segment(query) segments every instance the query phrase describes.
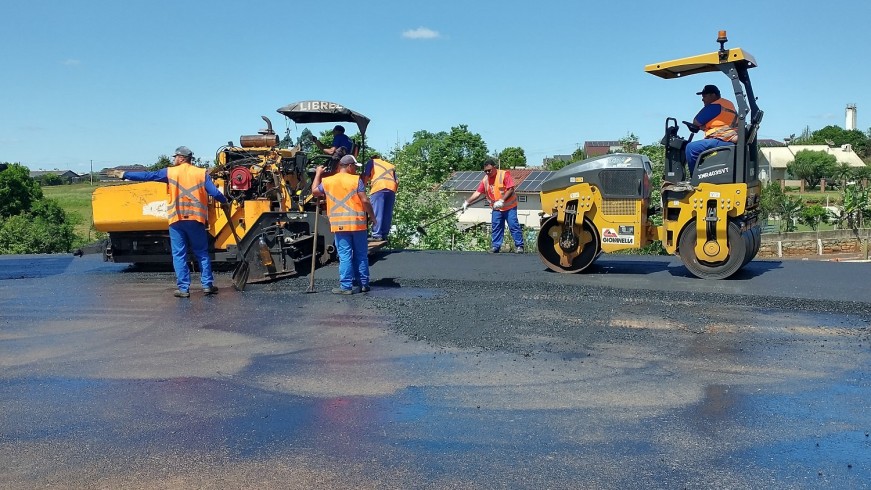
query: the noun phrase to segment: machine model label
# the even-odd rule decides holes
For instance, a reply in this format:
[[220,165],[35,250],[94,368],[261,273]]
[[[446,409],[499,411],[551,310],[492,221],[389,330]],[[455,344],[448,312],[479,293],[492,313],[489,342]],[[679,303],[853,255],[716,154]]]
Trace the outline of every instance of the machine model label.
[[584,178],[582,177],[570,177],[569,180],[572,183],[582,183],[584,182]]
[[579,193],[575,192],[576,193],[570,193],[569,199],[573,199],[579,198]]
[[167,201],[163,200],[164,201],[156,201],[147,203],[143,205],[142,212],[142,216],[152,216],[165,219],[168,218],[167,207]]
[[[618,233],[615,229],[609,228],[604,228],[602,234],[602,243],[623,244],[634,244],[634,234],[633,235]],[[619,229],[628,228],[634,230],[634,226],[620,226]]]
[[721,195],[720,192],[710,192],[709,198],[720,198]]
[[332,102],[324,101],[305,101],[300,103],[297,110],[304,111],[311,111],[334,110],[342,110],[345,108],[338,104]]
[[719,175],[721,175],[725,174],[729,172],[729,168],[724,168],[715,170],[699,174],[697,178],[702,179]]

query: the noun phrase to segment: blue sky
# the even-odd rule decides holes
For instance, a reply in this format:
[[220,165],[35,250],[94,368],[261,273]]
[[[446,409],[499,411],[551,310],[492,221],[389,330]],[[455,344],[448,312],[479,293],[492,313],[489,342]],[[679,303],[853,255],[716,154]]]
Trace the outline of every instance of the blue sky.
[[[275,112],[279,107],[300,100],[316,99],[337,102],[372,118],[367,134],[369,144],[382,151],[409,141],[416,130],[444,131],[462,123],[483,137],[491,152],[511,146],[523,147],[531,166],[546,156],[571,152],[585,141],[619,139],[634,132],[645,145],[660,139],[666,116],[689,120],[702,105],[695,93],[710,82],[725,87],[727,79],[717,72],[668,81],[644,73],[645,64],[713,51],[718,30],[727,29],[730,47],[742,47],[753,54],[760,65],[750,73],[764,118],[759,137],[776,139],[832,124],[843,127],[846,103],[858,104],[858,130],[871,128],[871,77],[865,28],[871,13],[871,2],[838,0],[828,2],[736,0],[704,12],[704,3],[613,0],[607,2],[451,0],[292,1],[35,1],[4,2],[0,43],[0,161],[20,162],[33,169],[71,169],[79,172],[124,164],[150,164],[180,145],[190,146],[197,156],[212,159],[218,146],[264,127],[259,115],[268,115],[281,135],[288,126],[295,137],[302,129]],[[312,125],[316,132],[328,126]]]

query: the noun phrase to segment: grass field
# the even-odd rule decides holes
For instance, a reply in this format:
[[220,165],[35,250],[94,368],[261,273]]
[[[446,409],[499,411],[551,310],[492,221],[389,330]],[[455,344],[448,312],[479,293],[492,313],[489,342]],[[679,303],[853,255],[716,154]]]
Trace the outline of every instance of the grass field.
[[45,197],[56,200],[67,213],[70,219],[73,220],[75,233],[81,238],[84,243],[90,243],[100,238],[97,232],[92,229],[93,216],[91,204],[91,197],[98,184],[81,183],[68,185],[46,186],[42,188]]

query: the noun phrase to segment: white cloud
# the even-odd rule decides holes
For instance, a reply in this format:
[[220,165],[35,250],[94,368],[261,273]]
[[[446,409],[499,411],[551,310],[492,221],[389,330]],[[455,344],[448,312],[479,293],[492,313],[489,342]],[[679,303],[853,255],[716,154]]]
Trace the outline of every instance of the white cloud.
[[407,30],[402,33],[402,37],[409,39],[435,39],[440,37],[440,33],[431,29],[424,27],[418,27],[417,29]]
[[61,63],[65,66],[77,66],[81,64],[80,60],[74,59],[66,59]]

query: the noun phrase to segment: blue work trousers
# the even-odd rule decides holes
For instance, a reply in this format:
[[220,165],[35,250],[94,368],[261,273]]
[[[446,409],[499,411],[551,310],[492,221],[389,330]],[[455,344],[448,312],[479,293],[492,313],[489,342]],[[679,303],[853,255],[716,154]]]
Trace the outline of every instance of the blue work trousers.
[[378,238],[386,239],[390,231],[392,224],[392,217],[395,201],[395,192],[384,189],[376,192],[370,195],[370,200],[373,208],[376,221],[376,225],[372,230],[372,236]]
[[213,283],[213,277],[208,248],[209,244],[207,231],[203,224],[193,220],[182,220],[169,225],[169,231],[174,269],[177,277],[177,286],[180,291],[188,291],[191,283],[190,272],[187,261],[188,250],[192,251],[200,266],[201,274],[201,282],[203,287],[211,287]]
[[493,248],[501,248],[503,242],[505,223],[507,222],[512,237],[517,248],[524,246],[522,231],[517,215],[517,207],[506,210],[499,210],[493,209],[491,216],[491,235]]
[[369,286],[369,273],[368,252],[367,235],[366,231],[356,231],[352,232],[335,232],[335,242],[339,260],[339,280],[341,289],[350,291],[355,285],[364,286]]
[[712,148],[723,146],[733,145],[734,143],[724,141],[714,138],[708,138],[706,139],[696,140],[688,143],[685,149],[686,159],[689,170],[689,176],[687,180],[692,177],[699,155],[705,151]]

